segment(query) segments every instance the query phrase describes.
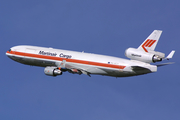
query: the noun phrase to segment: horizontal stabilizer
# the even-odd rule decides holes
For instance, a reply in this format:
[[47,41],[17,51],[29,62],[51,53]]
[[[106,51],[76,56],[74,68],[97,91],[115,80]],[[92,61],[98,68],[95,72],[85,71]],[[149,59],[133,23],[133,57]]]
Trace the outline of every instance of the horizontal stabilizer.
[[175,52],[173,49],[170,54],[165,58],[167,59],[171,59],[173,56]]
[[158,67],[164,66],[167,65],[174,64],[174,62],[170,62],[168,63],[164,63],[156,65]]

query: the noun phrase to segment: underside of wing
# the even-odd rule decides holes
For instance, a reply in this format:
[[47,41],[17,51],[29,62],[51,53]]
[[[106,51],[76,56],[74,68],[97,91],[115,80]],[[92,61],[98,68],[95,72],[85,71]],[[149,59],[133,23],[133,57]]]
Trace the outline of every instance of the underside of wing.
[[143,74],[150,73],[153,72],[149,69],[144,67],[138,66],[131,66],[132,70],[136,73],[139,74]]
[[65,65],[66,68],[69,73],[78,74],[80,75],[83,74],[87,75],[91,77],[90,75],[91,73],[86,70],[83,69],[79,67],[71,65]]

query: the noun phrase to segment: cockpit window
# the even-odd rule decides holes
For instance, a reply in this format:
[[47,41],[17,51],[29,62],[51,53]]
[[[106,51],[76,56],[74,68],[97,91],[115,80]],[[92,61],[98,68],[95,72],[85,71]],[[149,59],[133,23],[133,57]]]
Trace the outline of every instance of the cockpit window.
[[11,52],[11,49],[9,49],[9,52]]

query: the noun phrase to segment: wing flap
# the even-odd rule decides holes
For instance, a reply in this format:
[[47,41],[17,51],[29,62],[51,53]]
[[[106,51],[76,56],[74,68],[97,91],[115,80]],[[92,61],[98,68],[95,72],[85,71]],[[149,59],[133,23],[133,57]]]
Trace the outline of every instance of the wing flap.
[[76,74],[74,73],[78,74],[82,74],[82,73],[89,76],[90,77],[91,77],[89,72],[88,72],[85,70],[75,66],[67,64],[66,61],[67,60],[64,60],[61,62],[56,63],[56,66],[64,71],[69,71],[71,73]]

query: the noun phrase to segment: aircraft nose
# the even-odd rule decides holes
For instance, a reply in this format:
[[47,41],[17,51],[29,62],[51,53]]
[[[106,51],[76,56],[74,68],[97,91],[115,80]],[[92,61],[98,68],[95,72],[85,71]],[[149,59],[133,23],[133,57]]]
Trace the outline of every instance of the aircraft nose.
[[6,53],[7,57],[8,57],[13,60],[16,60],[16,57],[14,57],[13,52],[10,48]]
[[11,49],[9,49],[6,53],[6,54],[8,57],[11,52]]

